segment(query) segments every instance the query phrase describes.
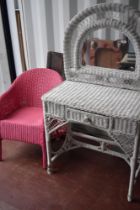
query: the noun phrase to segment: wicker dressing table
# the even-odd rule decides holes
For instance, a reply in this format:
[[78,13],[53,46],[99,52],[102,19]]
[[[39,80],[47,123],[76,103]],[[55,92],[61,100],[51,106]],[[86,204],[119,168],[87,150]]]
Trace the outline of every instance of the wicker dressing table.
[[[102,4],[96,5],[83,11],[74,17],[69,24],[65,34],[64,45],[64,62],[66,81],[48,93],[42,96],[44,111],[44,115],[46,138],[48,169],[48,174],[53,171],[51,164],[60,154],[69,150],[81,147],[84,147],[123,158],[127,162],[130,167],[130,177],[128,193],[128,201],[132,201],[133,186],[140,170],[139,147],[140,117],[140,32],[140,13],[129,7],[119,4],[111,4]],[[94,32],[102,28],[113,28],[118,29],[130,39],[133,45],[136,56],[135,71],[128,71],[121,69],[112,69],[88,65],[82,66],[81,63],[80,51],[83,44],[87,39],[92,38]],[[50,134],[67,123],[67,133],[65,141],[58,151],[53,151],[50,139]],[[90,135],[80,132],[73,131],[72,128],[73,123],[89,126],[91,128],[96,128],[106,133],[109,138],[103,138],[94,134]],[[98,145],[82,142],[77,140],[76,136],[84,137],[99,143]]]

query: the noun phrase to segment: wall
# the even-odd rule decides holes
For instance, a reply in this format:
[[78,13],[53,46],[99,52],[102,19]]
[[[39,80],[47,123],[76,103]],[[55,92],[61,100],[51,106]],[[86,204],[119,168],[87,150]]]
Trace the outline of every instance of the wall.
[[5,42],[3,28],[2,22],[1,11],[0,9],[0,94],[4,92],[10,85],[11,82],[10,79],[9,69],[7,55]]
[[[75,14],[84,9],[99,3],[110,2],[120,2],[124,4],[128,4],[136,8],[140,8],[140,1],[138,0],[81,0],[15,0],[16,6],[18,5],[22,15],[24,36],[25,38],[24,42],[26,50],[28,68],[41,67],[45,67],[47,59],[47,52],[50,50],[54,51],[63,52],[63,46],[64,32],[69,21]],[[102,39],[103,35],[99,30],[98,36]],[[107,29],[104,33],[104,37],[108,33]],[[7,0],[7,4],[10,1],[15,1],[13,0]]]

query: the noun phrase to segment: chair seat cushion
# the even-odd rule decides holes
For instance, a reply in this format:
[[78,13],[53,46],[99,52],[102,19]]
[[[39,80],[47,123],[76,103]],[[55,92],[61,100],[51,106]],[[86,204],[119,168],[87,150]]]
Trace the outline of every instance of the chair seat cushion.
[[44,136],[43,131],[44,133],[43,118],[43,113],[42,108],[34,107],[24,107],[17,110],[10,115],[5,119],[1,121],[0,122],[0,134],[2,139],[11,139],[20,140],[31,143],[39,144],[44,140]]

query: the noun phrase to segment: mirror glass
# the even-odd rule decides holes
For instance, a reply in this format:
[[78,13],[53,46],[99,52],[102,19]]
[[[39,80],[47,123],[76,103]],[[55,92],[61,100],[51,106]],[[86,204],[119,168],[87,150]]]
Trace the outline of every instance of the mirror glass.
[[107,28],[105,29],[100,29],[94,32],[93,35],[89,36],[93,38],[87,38],[83,45],[81,49],[81,64],[84,65],[89,65],[102,67],[116,69],[121,70],[119,69],[130,71],[134,71],[135,69],[135,64],[136,58],[133,46],[131,42],[128,38],[127,36],[115,29],[111,29]]

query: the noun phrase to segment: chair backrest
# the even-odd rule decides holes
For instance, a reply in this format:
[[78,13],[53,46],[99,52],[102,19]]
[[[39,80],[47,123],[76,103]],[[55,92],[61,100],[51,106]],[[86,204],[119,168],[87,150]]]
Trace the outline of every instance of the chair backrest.
[[63,55],[63,53],[53,51],[49,51],[47,55],[47,68],[52,69],[56,71],[65,79],[64,70]]
[[[117,62],[118,60],[118,56],[120,57],[120,61],[122,57],[120,53],[122,52],[118,52],[117,52],[110,48],[98,48],[95,52],[95,61],[94,65],[97,66],[101,67],[110,68],[118,69],[119,67],[119,63]],[[117,54],[119,53],[119,55]]]
[[42,95],[58,85],[63,81],[62,77],[55,71],[51,70],[52,69],[41,68],[37,68],[35,69],[31,69],[23,73],[14,81],[13,86],[16,96],[14,97],[18,97],[19,101],[21,106],[31,106],[40,107],[42,106],[41,97]]

